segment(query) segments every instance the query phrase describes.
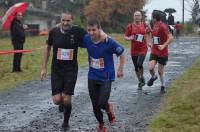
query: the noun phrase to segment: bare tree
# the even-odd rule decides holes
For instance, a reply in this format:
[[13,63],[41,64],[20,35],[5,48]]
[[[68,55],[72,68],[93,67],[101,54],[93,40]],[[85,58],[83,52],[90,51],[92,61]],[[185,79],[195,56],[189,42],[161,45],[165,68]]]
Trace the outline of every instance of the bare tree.
[[185,10],[190,12],[191,13],[193,22],[196,22],[196,18],[198,15],[199,13],[200,15],[200,0],[186,0],[184,1],[188,4],[186,5],[189,5],[189,10],[187,7]]

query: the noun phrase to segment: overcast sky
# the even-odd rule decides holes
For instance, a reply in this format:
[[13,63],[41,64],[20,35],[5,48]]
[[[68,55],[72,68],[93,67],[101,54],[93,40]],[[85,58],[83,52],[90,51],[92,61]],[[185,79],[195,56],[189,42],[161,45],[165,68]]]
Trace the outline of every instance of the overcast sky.
[[[147,15],[149,20],[151,18],[151,14],[154,9],[160,10],[164,11],[163,10],[167,8],[172,8],[176,9],[177,12],[173,14],[175,18],[175,21],[182,21],[182,0],[149,0],[149,1],[145,7],[144,9],[147,10]],[[188,3],[185,2],[185,21],[188,21],[191,17],[191,13],[187,10],[191,10],[191,9]]]

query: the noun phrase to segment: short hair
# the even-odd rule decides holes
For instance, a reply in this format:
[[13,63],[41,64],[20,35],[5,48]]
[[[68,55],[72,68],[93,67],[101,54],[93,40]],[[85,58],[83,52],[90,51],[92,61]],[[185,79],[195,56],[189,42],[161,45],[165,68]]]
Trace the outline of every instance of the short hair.
[[154,10],[152,13],[152,17],[158,21],[161,21],[161,13],[158,11]]
[[71,15],[72,21],[74,17],[73,16],[71,12],[69,11],[67,11],[61,14],[61,20],[63,16],[66,15]]
[[101,25],[99,21],[98,20],[98,19],[91,18],[89,19],[88,20],[87,25],[90,26],[98,26],[96,27],[100,29],[101,27]]

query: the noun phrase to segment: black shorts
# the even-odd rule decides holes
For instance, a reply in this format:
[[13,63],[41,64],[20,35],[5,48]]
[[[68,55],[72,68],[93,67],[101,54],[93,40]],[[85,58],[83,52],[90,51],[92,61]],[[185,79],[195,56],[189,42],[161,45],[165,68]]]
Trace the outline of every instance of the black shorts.
[[150,54],[149,62],[150,61],[155,60],[156,61],[160,64],[162,65],[166,65],[168,60],[168,56],[164,57],[160,57],[156,55],[152,54]]
[[51,78],[52,95],[53,96],[57,94],[63,93],[67,95],[72,95],[74,94],[74,90],[77,78],[78,70],[70,70],[72,71],[62,72],[56,71],[52,71]]

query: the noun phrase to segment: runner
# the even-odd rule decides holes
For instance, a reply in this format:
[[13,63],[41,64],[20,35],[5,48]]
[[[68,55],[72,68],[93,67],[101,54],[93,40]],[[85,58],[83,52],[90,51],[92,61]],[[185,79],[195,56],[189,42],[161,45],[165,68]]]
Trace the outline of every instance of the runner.
[[136,74],[139,82],[138,86],[138,90],[142,90],[142,88],[145,84],[145,80],[143,74],[144,70],[143,69],[143,65],[148,48],[147,49],[146,38],[146,29],[147,25],[146,24],[142,22],[142,15],[140,11],[136,11],[133,16],[133,23],[129,24],[128,25],[125,34],[125,40],[131,41],[131,55],[132,59],[135,69]]
[[150,60],[149,65],[149,70],[151,75],[151,79],[149,80],[147,84],[148,86],[152,86],[154,82],[157,78],[157,76],[155,73],[155,67],[158,62],[158,72],[160,76],[161,86],[161,91],[159,92],[164,93],[165,91],[165,84],[164,75],[165,67],[167,63],[168,59],[168,45],[173,41],[173,37],[168,28],[166,24],[164,24],[161,20],[161,16],[159,12],[155,11],[153,11],[152,16],[152,20],[154,25],[152,30],[153,44],[150,42],[148,43],[151,48]]
[[110,103],[108,103],[109,97],[110,97],[111,87],[112,82],[115,80],[115,74],[114,65],[113,54],[115,54],[120,57],[119,58],[120,62],[118,67],[117,74],[118,77],[123,77],[123,69],[125,61],[125,58],[123,54],[124,50],[124,48],[111,38],[109,37],[107,41],[103,43],[99,41],[99,36],[101,28],[100,23],[95,19],[91,19],[88,23],[87,29],[89,34],[84,38],[84,43],[82,47],[87,48],[89,59],[88,85],[89,93],[92,103],[95,116],[99,123],[99,126],[97,130],[99,132],[104,132],[108,131],[108,130],[104,124],[103,115],[102,110],[106,110],[110,123],[114,123],[116,120],[113,110],[113,105]]
[[180,35],[180,33],[182,26],[178,20],[175,26],[176,32],[176,39],[177,37],[177,40]]
[[[52,46],[53,48],[53,55],[51,69],[51,81],[52,93],[52,97],[54,104],[62,106],[63,104],[64,110],[64,121],[62,126],[64,130],[65,131],[69,129],[69,120],[71,112],[72,107],[71,100],[72,96],[74,93],[75,84],[76,84],[78,70],[77,55],[79,45],[83,43],[83,39],[87,32],[83,29],[77,26],[73,26],[73,17],[71,13],[67,12],[68,13],[63,13],[61,17],[61,24],[50,31],[48,39],[46,49],[45,47],[44,58],[41,73],[41,77],[42,81],[46,76],[47,72],[47,65],[51,49]],[[105,41],[106,37],[107,37],[105,34],[101,35],[101,40]]]

